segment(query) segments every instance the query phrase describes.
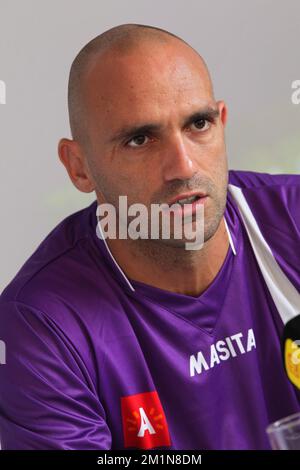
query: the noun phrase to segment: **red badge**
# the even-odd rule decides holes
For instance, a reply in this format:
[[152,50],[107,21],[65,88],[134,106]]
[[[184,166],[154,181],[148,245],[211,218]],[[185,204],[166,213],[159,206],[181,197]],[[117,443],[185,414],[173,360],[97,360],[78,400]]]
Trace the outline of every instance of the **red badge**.
[[171,445],[167,422],[164,413],[160,400],[156,391],[132,395],[125,397],[121,397],[121,405],[124,439],[124,447],[136,447],[144,449],[149,449],[154,447],[167,446]]

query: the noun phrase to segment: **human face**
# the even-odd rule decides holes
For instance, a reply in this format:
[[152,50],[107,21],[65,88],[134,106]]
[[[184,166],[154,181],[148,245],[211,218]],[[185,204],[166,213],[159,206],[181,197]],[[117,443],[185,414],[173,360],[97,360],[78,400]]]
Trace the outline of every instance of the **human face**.
[[204,241],[208,240],[217,230],[225,209],[228,177],[224,132],[226,109],[224,102],[214,100],[211,84],[205,66],[195,51],[178,41],[171,41],[164,45],[146,43],[121,56],[111,51],[104,53],[99,61],[93,63],[86,75],[85,94],[89,147],[87,151],[90,168],[95,182],[98,201],[112,203],[117,209],[119,195],[127,195],[129,205],[142,202],[150,211],[151,204],[168,203],[179,195],[198,191],[207,195],[204,204]]

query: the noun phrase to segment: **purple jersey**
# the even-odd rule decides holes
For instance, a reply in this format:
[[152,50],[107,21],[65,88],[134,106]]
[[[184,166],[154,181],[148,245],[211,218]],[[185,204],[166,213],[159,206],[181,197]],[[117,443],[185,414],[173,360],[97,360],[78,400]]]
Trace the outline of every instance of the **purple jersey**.
[[[215,279],[201,295],[196,297],[175,293],[132,280],[125,275],[103,241],[96,234],[96,201],[86,208],[66,218],[51,232],[27,261],[3,292],[0,299],[0,339],[6,344],[6,364],[0,365],[0,436],[3,449],[123,449],[127,448],[196,449],[270,449],[265,428],[270,423],[300,410],[299,392],[289,383],[282,364],[280,341],[284,320],[271,294],[252,245],[233,192],[228,191],[226,209],[224,215],[230,240],[230,246],[225,260]],[[300,288],[300,175],[279,175],[229,170],[229,184],[240,189],[263,236],[271,250],[272,256],[298,295]]]

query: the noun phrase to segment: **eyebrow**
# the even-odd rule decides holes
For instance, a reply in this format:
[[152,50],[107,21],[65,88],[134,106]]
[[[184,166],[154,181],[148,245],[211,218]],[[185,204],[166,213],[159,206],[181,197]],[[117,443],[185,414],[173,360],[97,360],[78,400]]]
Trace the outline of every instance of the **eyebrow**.
[[[127,138],[128,139],[136,135],[152,133],[158,133],[162,128],[161,124],[151,123],[144,123],[144,124],[125,126],[120,129],[109,139],[109,143],[115,143]],[[211,121],[215,119],[219,116],[219,112],[218,108],[207,107],[193,113],[185,118],[183,124],[184,127],[188,126],[197,120],[207,120]]]

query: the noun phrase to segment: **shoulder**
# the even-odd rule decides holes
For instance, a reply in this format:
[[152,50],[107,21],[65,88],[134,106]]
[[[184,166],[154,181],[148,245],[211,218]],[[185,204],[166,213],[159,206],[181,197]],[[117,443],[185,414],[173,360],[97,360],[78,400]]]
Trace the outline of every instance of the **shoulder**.
[[94,229],[93,225],[96,208],[95,202],[90,206],[67,217],[56,226],[40,244],[34,252],[26,261],[2,293],[0,297],[0,323],[7,305],[24,306],[37,314],[44,315],[59,326],[69,328],[76,323],[92,321],[95,313],[101,311],[105,313],[115,302],[112,281],[106,272],[105,264],[91,234]]
[[41,283],[50,287],[58,281],[62,283],[66,272],[72,273],[71,269],[72,258],[76,258],[75,253],[80,252],[80,246],[85,244],[88,233],[84,228],[85,219],[90,211],[91,205],[89,207],[74,213],[65,218],[55,227],[51,231],[41,242],[36,249],[28,258],[21,267],[14,277],[1,294],[1,298],[10,300],[23,301],[31,286],[37,290],[41,288]]
[[245,171],[229,170],[229,185],[240,187],[256,219],[262,223],[269,223],[278,225],[276,221],[280,222],[285,225],[288,224],[293,224],[300,230],[300,213],[299,209],[300,203],[300,175],[296,174],[273,174]]
[[276,175],[244,171],[230,171],[229,178],[229,184],[240,188],[262,234],[282,268],[296,286],[300,287],[300,186],[300,175],[292,174],[280,174]]
[[240,170],[229,170],[229,183],[245,189],[264,188],[272,187],[277,186],[287,187],[291,186],[300,187],[300,175],[296,174],[272,174],[259,172]]

